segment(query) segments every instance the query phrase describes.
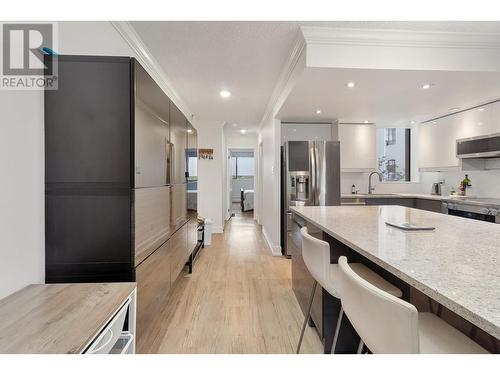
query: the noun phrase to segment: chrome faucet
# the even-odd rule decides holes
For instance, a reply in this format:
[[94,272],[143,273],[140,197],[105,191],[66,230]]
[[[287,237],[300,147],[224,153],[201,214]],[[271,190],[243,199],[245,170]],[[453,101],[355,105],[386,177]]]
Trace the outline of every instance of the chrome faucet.
[[375,187],[372,187],[371,182],[371,178],[373,174],[377,174],[379,178],[379,182],[382,182],[382,175],[378,172],[374,171],[370,173],[369,177],[368,194],[372,194],[372,193],[375,189]]

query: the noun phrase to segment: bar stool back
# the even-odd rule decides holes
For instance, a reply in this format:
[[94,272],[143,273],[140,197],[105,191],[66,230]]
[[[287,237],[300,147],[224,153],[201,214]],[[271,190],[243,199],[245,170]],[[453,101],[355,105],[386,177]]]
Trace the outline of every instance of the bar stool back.
[[356,274],[347,263],[347,258],[343,256],[339,258],[340,274],[340,283],[342,290],[341,300],[342,306],[351,323],[367,347],[374,353],[418,353],[419,349],[418,330],[418,312],[414,306],[403,300],[380,290]]
[[[338,264],[330,264],[330,246],[328,242],[317,239],[309,234],[306,227],[301,228],[302,246],[302,254],[304,262],[314,281],[300,336],[296,352],[299,353],[308,318],[309,319],[316,288],[319,283],[329,294],[338,299],[340,298],[339,287],[339,271]],[[356,273],[378,287],[399,298],[402,294],[400,289],[390,283],[361,263],[351,263]],[[334,352],[339,334],[344,310],[340,309],[333,341],[332,352]],[[363,342],[361,342],[357,351],[361,351],[363,347]]]
[[345,256],[338,258],[342,308],[366,346],[374,353],[388,354],[413,353],[487,353],[482,347],[435,315],[428,313],[419,313],[413,305],[388,293],[362,278],[350,267]]

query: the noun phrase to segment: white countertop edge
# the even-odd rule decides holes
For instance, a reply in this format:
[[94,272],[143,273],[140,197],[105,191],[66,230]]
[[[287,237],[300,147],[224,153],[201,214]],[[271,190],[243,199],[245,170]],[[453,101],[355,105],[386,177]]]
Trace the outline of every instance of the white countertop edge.
[[313,224],[320,229],[365,257],[394,275],[444,306],[473,324],[500,340],[500,328],[494,325],[480,316],[436,291],[421,283],[417,280],[405,273],[397,269],[352,243],[346,239],[336,234],[297,210],[295,207],[291,207],[291,211]]

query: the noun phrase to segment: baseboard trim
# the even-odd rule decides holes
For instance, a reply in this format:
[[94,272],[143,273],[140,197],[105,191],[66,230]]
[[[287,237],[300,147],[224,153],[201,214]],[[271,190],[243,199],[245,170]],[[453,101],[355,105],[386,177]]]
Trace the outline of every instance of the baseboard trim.
[[221,226],[213,226],[212,229],[212,233],[215,234],[219,234],[223,233],[223,227]]
[[262,227],[262,231],[266,244],[267,244],[269,249],[272,256],[282,256],[281,247],[281,246],[277,245],[279,246],[274,245],[272,241],[270,239],[264,227]]

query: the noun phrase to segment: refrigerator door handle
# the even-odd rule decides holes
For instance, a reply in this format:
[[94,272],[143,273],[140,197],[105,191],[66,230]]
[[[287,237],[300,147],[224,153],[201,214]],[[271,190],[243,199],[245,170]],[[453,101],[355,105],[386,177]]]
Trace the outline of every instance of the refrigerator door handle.
[[315,142],[315,147],[316,169],[316,186],[315,201],[316,199],[315,205],[325,205],[324,199],[326,185],[325,187],[325,172],[323,163],[325,162],[324,158],[325,158],[324,150],[325,146],[325,142],[321,142],[317,141],[319,142]]
[[166,184],[170,186],[173,182],[173,159],[174,155],[173,151],[174,145],[166,139]]
[[316,192],[316,183],[317,185],[316,176],[316,167],[315,150],[315,146],[313,141],[309,142],[310,164],[310,181],[311,179],[310,186],[310,194],[311,196],[309,200],[311,203],[311,205],[316,205],[316,200],[315,196]]
[[315,176],[316,182],[314,198],[315,196],[315,205],[320,205],[321,183],[320,163],[321,161],[319,157],[319,152],[318,148],[319,146],[318,142],[314,142],[315,164],[315,172],[316,178]]

